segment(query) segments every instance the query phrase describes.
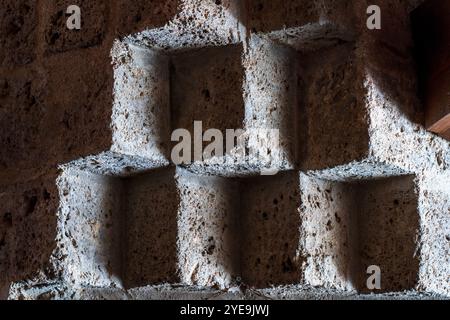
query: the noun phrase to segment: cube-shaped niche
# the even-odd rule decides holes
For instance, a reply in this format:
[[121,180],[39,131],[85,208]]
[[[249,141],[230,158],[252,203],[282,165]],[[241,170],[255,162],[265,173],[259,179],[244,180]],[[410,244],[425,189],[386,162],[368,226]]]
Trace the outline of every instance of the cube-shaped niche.
[[291,172],[269,177],[235,178],[212,177],[193,175],[185,170],[178,170],[178,181],[181,199],[179,229],[180,266],[184,283],[224,287],[235,286],[241,282],[249,286],[261,288],[276,285],[299,283],[301,260],[298,255],[300,221],[298,211],[299,201],[298,174]]
[[378,266],[381,271],[381,292],[401,291],[416,288],[419,272],[419,265],[417,256],[419,224],[418,199],[414,176],[402,176],[352,182],[327,181],[303,175],[300,177],[303,184],[301,218],[302,222],[301,249],[305,256],[304,273],[306,283],[315,286],[322,286],[348,290],[357,290],[361,292],[374,292],[367,288],[367,280],[372,273],[367,274],[367,269],[371,266]]
[[173,169],[161,169],[146,175],[124,179],[116,177],[97,175],[77,170],[67,170],[59,177],[60,207],[58,215],[59,233],[58,249],[63,259],[64,280],[78,285],[97,286],[116,286],[133,287],[171,282],[177,283],[177,212],[178,200]]
[[241,44],[227,46],[204,48],[175,54],[171,56],[171,109],[172,129],[189,129],[193,138],[194,134],[193,127],[195,121],[202,121],[203,132],[209,129],[217,129],[224,133],[226,129],[243,129],[245,113],[243,95],[244,72],[242,62],[243,48]]
[[[112,119],[113,139],[112,151],[132,160],[116,165],[132,172],[164,166],[171,160],[173,148],[181,139],[178,135],[171,141],[173,130],[184,129],[190,133],[191,154],[184,166],[193,172],[232,176],[259,173],[263,167],[270,166],[278,170],[293,169],[295,160],[296,125],[295,120],[296,90],[296,69],[291,66],[293,51],[276,45],[267,46],[261,41],[253,41],[247,53],[241,43],[214,46],[186,47],[144,47],[125,42],[116,42],[112,52],[115,68],[115,100]],[[201,151],[212,142],[217,142],[217,138],[202,136],[209,128],[221,132],[223,154],[214,154],[212,159],[199,156],[197,150]],[[227,136],[227,130],[240,131],[241,137]],[[251,154],[248,150],[265,152],[264,156]],[[108,167],[108,162],[99,157],[102,167]],[[228,145],[233,145],[232,151],[228,150]],[[199,123],[195,132],[194,122]],[[260,99],[261,93],[267,99]]]

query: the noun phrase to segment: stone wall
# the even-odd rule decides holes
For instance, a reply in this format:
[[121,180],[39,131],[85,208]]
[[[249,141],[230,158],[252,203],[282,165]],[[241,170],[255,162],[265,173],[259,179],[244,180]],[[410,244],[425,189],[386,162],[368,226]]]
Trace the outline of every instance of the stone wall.
[[[424,129],[423,110],[419,100],[409,13],[420,1],[290,1],[282,0],[77,1],[82,11],[82,27],[80,31],[67,30],[65,9],[74,1],[27,0],[5,2],[0,22],[0,288],[0,298],[49,299],[164,299],[268,296],[274,298],[366,298],[367,266],[376,265],[382,269],[380,297],[424,298],[450,295],[450,143]],[[249,141],[245,148],[268,149],[276,175],[259,176],[268,163],[228,154],[176,167],[171,158],[171,131],[182,127],[193,133],[193,121],[203,121],[203,129],[242,129]],[[382,10],[382,30],[366,29],[367,5],[378,4]],[[281,143],[272,146],[253,129],[278,129]]]

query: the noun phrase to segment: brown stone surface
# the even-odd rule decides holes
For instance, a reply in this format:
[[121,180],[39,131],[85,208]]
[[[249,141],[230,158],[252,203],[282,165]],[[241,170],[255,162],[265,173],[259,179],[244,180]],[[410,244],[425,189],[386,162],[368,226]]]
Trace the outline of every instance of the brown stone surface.
[[36,57],[38,15],[36,1],[28,0],[6,0],[2,2],[2,7],[0,19],[0,67],[10,68],[31,63]]

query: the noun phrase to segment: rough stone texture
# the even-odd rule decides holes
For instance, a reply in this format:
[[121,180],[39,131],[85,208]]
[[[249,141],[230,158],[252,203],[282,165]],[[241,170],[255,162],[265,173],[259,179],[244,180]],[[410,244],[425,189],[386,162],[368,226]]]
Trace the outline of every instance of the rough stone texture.
[[240,241],[241,269],[241,277],[243,282],[253,287],[266,287],[297,283],[300,281],[300,268],[302,256],[298,253],[300,217],[298,213],[299,203],[299,183],[298,174],[290,172],[271,177],[260,177],[243,180],[240,187],[241,191],[240,227],[241,233]]
[[178,54],[172,57],[171,64],[171,105],[172,125],[173,129],[183,128],[188,129],[194,137],[193,121],[202,121],[203,130],[217,129],[224,133],[226,129],[242,129],[244,121],[244,106],[242,90],[243,86],[242,46],[232,45],[231,46],[201,49],[186,53]]
[[108,1],[102,0],[93,2],[88,0],[82,0],[75,3],[81,8],[81,30],[69,30],[66,26],[66,21],[70,15],[65,12],[70,5],[76,4],[68,0],[45,0],[42,9],[42,14],[45,20],[45,31],[46,53],[54,53],[77,49],[90,47],[101,44],[105,37],[107,32],[107,22],[109,18],[109,14]]
[[450,273],[450,225],[448,217],[450,208],[450,201],[449,174],[448,171],[444,173],[425,173],[421,179],[419,186],[419,193],[418,198],[420,219],[421,223],[420,248],[419,267],[419,278],[418,280],[419,288],[424,291],[433,292],[448,296],[450,283],[448,281]]
[[178,187],[180,191],[180,201],[178,225],[179,231],[178,243],[179,253],[178,260],[182,282],[190,285],[215,286],[223,289],[230,287],[234,279],[238,275],[239,265],[236,259],[238,242],[236,237],[237,229],[237,219],[236,215],[239,202],[238,187],[235,182],[229,181],[223,178],[209,177],[195,177],[181,171],[178,174]]
[[267,32],[284,29],[291,27],[307,27],[310,25],[324,25],[329,23],[334,25],[338,28],[347,28],[351,30],[352,22],[352,1],[321,1],[307,0],[303,1],[289,0],[275,0],[270,2],[262,0],[247,0],[249,20],[249,27],[256,32]]
[[24,284],[17,284],[13,285],[10,291],[9,299],[14,300],[66,300],[70,299],[83,300],[251,300],[361,300],[448,300],[443,296],[433,294],[419,293],[415,291],[404,291],[399,293],[358,295],[351,292],[345,292],[320,288],[313,288],[309,286],[289,286],[258,290],[248,290],[244,292],[233,293],[200,287],[167,285],[138,288],[126,291],[119,289],[86,287],[74,290],[61,283],[52,283],[44,286],[37,287]]
[[387,292],[407,290],[415,288],[419,274],[418,266],[419,230],[418,196],[415,191],[416,187],[414,176],[397,177],[351,182],[328,181],[301,175],[302,201],[301,217],[302,223],[302,250],[306,258],[304,269],[305,283],[315,286],[321,286],[343,290],[351,290],[366,291],[367,268],[372,265],[378,265],[382,271],[382,291]]
[[416,191],[414,176],[405,176],[378,180],[362,183],[358,183],[353,187],[358,198],[354,200],[359,206],[358,211],[357,226],[359,234],[358,241],[360,274],[364,276],[356,283],[360,290],[364,291],[367,277],[363,272],[371,265],[378,265],[382,271],[381,290],[385,292],[398,291],[413,289],[417,283],[419,267],[418,246],[419,227],[418,198]]
[[357,255],[355,248],[355,239],[358,233],[355,217],[358,209],[352,190],[347,184],[341,182],[319,179],[301,173],[299,178],[301,191],[301,202],[300,213],[301,225],[299,229],[301,242],[300,249],[304,259],[302,267],[304,282],[309,285],[342,290],[355,290],[355,285],[353,279],[355,275],[355,270]]
[[2,2],[2,10],[0,18],[0,66],[10,68],[19,65],[25,65],[31,63],[36,57],[35,47],[36,45],[37,10],[36,1],[28,0],[6,0]]
[[151,159],[159,165],[168,164],[168,160],[169,120],[169,62],[167,57],[145,50],[116,43],[113,50],[115,69],[115,96],[112,119],[113,139],[112,151],[130,155],[135,155]]
[[59,199],[55,182],[56,178],[56,172],[48,172],[36,177],[31,177],[30,181],[17,183],[9,185],[3,185],[0,189],[0,198],[2,205],[1,211],[2,217],[1,225],[2,235],[2,245],[0,249],[1,256],[7,260],[2,260],[2,268],[9,266],[2,274],[8,281],[16,281],[21,279],[37,277],[46,277],[54,274],[54,269],[49,261],[53,250],[57,224],[56,215]]
[[138,177],[125,179],[124,186],[126,199],[123,208],[124,212],[125,230],[123,252],[124,283],[126,287],[131,288],[152,284],[165,283],[174,283],[179,282],[177,260],[177,238],[178,234],[177,215],[178,205],[180,201],[175,180],[175,173],[173,169],[167,169]]
[[12,74],[2,76],[0,82],[0,103],[1,107],[0,112],[0,126],[3,128],[0,140],[2,147],[0,152],[1,156],[0,165],[3,171],[13,166],[22,167],[24,162],[29,162],[32,154],[38,158],[45,156],[45,151],[38,148],[39,141],[38,137],[41,129],[43,119],[45,112],[45,108],[42,103],[45,90],[45,76],[39,70],[34,69]]
[[334,167],[356,160],[360,160],[368,156],[369,142],[369,137],[367,117],[367,111],[365,107],[364,94],[361,89],[362,79],[358,74],[355,54],[352,50],[353,45],[341,45],[331,49],[324,49],[319,53],[315,52],[301,59],[300,79],[301,83],[299,93],[301,103],[300,112],[301,123],[300,140],[303,145],[304,150],[299,156],[304,167],[310,170]]
[[[99,51],[91,48],[84,51],[73,51],[51,56],[45,60],[44,65],[46,76],[45,116],[42,120],[43,124],[40,141],[47,147],[45,151],[50,161],[59,164],[73,159],[73,155],[87,155],[100,152],[106,149],[111,143],[111,133],[109,127],[111,119],[112,89],[112,72],[109,61],[105,60],[101,53],[107,53],[101,50]],[[52,135],[47,131],[52,129]]]
[[[417,96],[417,81],[408,13],[419,1],[269,1],[122,1],[84,3],[86,34],[64,30],[64,1],[43,1],[37,9],[26,1],[6,2],[7,10],[2,15],[0,62],[0,299],[12,282],[8,295],[10,299],[419,299],[449,298],[450,143],[424,130],[423,111]],[[193,120],[204,120],[204,129],[244,129],[245,148],[268,154],[269,161],[250,154],[242,157],[237,150],[223,159],[213,158],[177,168],[169,165],[170,135],[175,126],[191,127]],[[383,294],[364,295],[367,264],[380,265]],[[383,30],[367,31],[365,11],[369,3],[382,6]],[[276,145],[262,129],[280,129],[280,143]],[[255,178],[268,166],[279,174]]]
[[180,6],[180,0],[136,0],[134,1],[122,0],[117,1],[117,6],[119,23],[117,28],[120,35],[126,35],[142,31],[150,27],[158,27],[162,26],[173,18],[179,12]]
[[120,238],[121,216],[120,199],[121,189],[120,183],[108,177],[96,176],[88,173],[73,171],[67,171],[59,178],[60,208],[58,214],[58,236],[56,240],[58,244],[57,249],[54,255],[63,261],[62,271],[64,279],[76,285],[107,286],[120,281],[121,269],[120,251],[115,249],[121,246]]
[[[57,240],[58,246],[54,255],[63,261],[63,278],[77,286],[116,287],[131,287],[177,281],[176,243],[177,235],[177,193],[174,177],[174,170],[159,170],[147,175],[126,179],[97,175],[68,168],[59,179],[60,204],[58,236]],[[166,197],[173,200],[168,202]]]
[[[293,168],[296,161],[297,125],[296,117],[297,113],[296,107],[298,100],[296,86],[296,68],[295,51],[275,44],[270,41],[254,36],[250,39],[248,52],[245,57],[244,63],[246,75],[245,90],[246,107],[245,120],[245,128],[250,131],[249,149],[262,150],[269,148],[273,154],[278,153],[279,168],[284,170]],[[259,128],[279,130],[279,145],[273,147],[263,139],[259,140],[257,136]]]
[[235,0],[212,1],[192,0],[180,0],[180,12],[171,21],[161,28],[148,29],[136,34],[126,37],[125,41],[134,43],[159,50],[177,51],[205,47],[226,45],[239,42],[244,35],[245,31],[243,23],[244,18],[243,9],[243,2]]

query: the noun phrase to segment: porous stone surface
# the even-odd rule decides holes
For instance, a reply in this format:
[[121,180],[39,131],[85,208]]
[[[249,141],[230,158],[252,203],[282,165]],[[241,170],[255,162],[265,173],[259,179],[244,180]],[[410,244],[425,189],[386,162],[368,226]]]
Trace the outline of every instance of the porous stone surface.
[[227,129],[242,129],[245,111],[242,91],[244,78],[242,60],[243,49],[241,45],[230,45],[228,46],[202,49],[175,55],[171,61],[171,106],[172,126],[174,130],[180,128],[188,129],[194,137],[193,121],[202,121],[202,125],[205,129],[214,128],[223,132]]
[[168,163],[168,135],[170,123],[169,96],[169,61],[167,57],[153,53],[147,50],[136,48],[116,43],[114,48],[115,82],[115,96],[112,119],[113,139],[112,151],[129,155],[135,155],[151,159],[160,166]]
[[133,33],[140,32],[151,27],[160,27],[164,25],[180,12],[180,0],[136,0],[131,2],[127,0],[119,0],[117,3],[118,17],[115,18],[118,20],[117,32],[122,36],[128,35]]
[[175,179],[175,173],[173,169],[164,169],[148,175],[124,179],[124,186],[125,203],[122,207],[126,216],[123,219],[125,227],[122,248],[124,283],[126,287],[131,288],[152,284],[165,283],[174,283],[179,282],[177,253],[178,225],[177,212],[180,201]]
[[363,183],[356,183],[353,192],[359,197],[354,200],[359,206],[358,211],[357,226],[359,234],[357,240],[360,274],[364,276],[356,282],[360,290],[368,290],[365,286],[366,279],[364,272],[370,265],[377,265],[383,270],[382,285],[382,292],[392,292],[413,289],[417,283],[419,267],[419,239],[420,221],[418,209],[418,199],[414,176],[404,176],[370,181]]
[[177,235],[177,212],[178,200],[173,169],[157,170],[150,175],[123,178],[100,175],[74,169],[67,169],[58,179],[60,198],[60,210],[58,214],[59,228],[58,232],[61,236],[57,240],[57,248],[53,254],[63,262],[62,270],[65,281],[77,286],[112,287],[138,287],[142,285],[170,282],[177,282],[177,251],[176,247]]
[[180,203],[178,217],[178,227],[179,231],[178,242],[179,255],[178,260],[182,282],[191,285],[214,286],[224,289],[230,287],[239,271],[239,262],[237,258],[238,240],[236,236],[238,232],[237,225],[238,221],[237,212],[239,204],[239,191],[237,183],[218,177],[199,177],[178,171],[178,186],[180,193]]
[[302,264],[303,282],[308,285],[352,291],[356,288],[353,280],[357,257],[355,248],[358,231],[355,216],[359,211],[351,188],[343,182],[319,179],[302,173],[299,175],[301,204],[299,215],[301,222],[299,229],[300,239],[299,248],[304,258]]
[[240,240],[241,246],[240,250],[241,262],[241,277],[243,282],[253,287],[261,288],[296,283],[300,283],[300,266],[303,259],[298,250],[300,239],[300,218],[298,210],[300,203],[299,176],[294,172],[288,172],[276,176],[251,178],[243,180],[241,184],[241,199],[240,224],[241,236]]
[[46,52],[50,54],[53,53],[61,52],[100,45],[106,36],[107,30],[107,22],[110,17],[109,12],[108,1],[101,0],[93,2],[86,0],[82,0],[76,3],[81,11],[81,29],[75,31],[71,30],[66,27],[66,21],[70,15],[66,12],[68,7],[74,3],[67,0],[46,0],[41,6],[42,13],[45,23],[45,34]]
[[0,27],[1,27],[0,38],[0,66],[7,68],[12,68],[16,66],[26,65],[34,61],[36,57],[37,31],[38,18],[36,1],[28,0],[14,1],[16,0],[7,0],[2,3],[2,9]]
[[[0,298],[17,299],[446,299],[450,298],[450,143],[426,130],[423,124],[423,108],[419,101],[409,13],[421,1],[309,1],[210,0],[82,2],[82,31],[70,31],[65,28],[67,1],[7,2],[1,14],[0,53]],[[171,140],[172,131],[181,127],[195,136],[195,121],[202,121],[201,132],[241,129],[243,143],[225,153],[183,164],[175,163],[170,154],[176,142]],[[366,9],[372,3],[382,8],[382,30],[368,30]],[[381,268],[381,290],[369,290],[366,285],[370,264]],[[269,130],[277,131],[279,139],[273,139]],[[198,147],[191,139],[192,152]]]
[[268,2],[263,0],[247,0],[249,20],[249,27],[255,32],[262,32],[267,33],[271,31],[280,30],[292,27],[308,28],[312,25],[321,26],[325,24],[330,23],[336,26],[336,28],[346,28],[350,31],[352,27],[353,17],[349,15],[352,11],[352,1],[345,2],[339,1],[315,1],[311,0],[301,1],[289,0],[285,1],[281,0],[277,0]]
[[120,236],[121,218],[120,196],[122,192],[120,183],[112,178],[78,171],[72,171],[68,170],[61,175],[58,180],[60,203],[58,215],[58,236],[56,240],[57,247],[54,253],[55,261],[59,260],[62,264],[61,268],[62,276],[66,281],[75,285],[110,286],[120,281],[121,267],[121,252],[117,248],[121,246]]

